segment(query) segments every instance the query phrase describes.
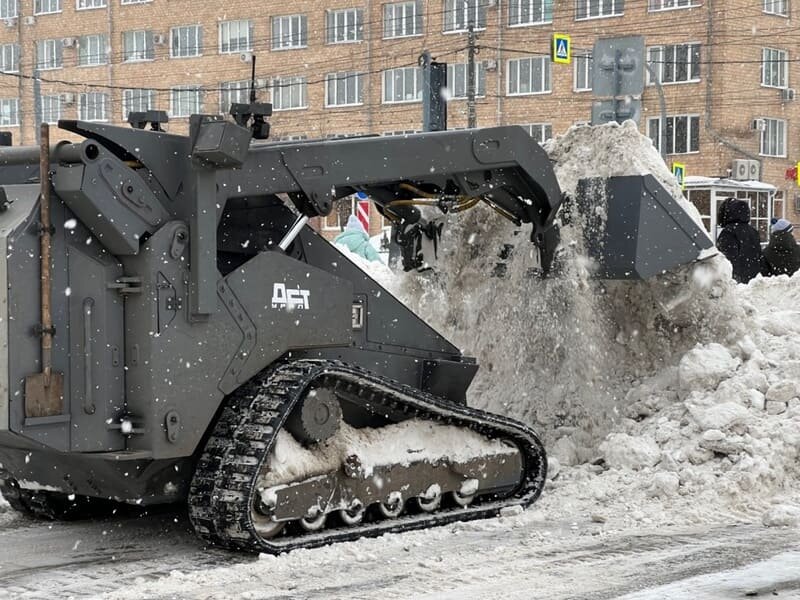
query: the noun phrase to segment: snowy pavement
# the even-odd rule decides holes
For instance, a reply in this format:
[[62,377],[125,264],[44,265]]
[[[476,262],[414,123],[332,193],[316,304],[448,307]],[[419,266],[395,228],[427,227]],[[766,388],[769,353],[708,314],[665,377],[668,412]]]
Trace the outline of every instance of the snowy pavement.
[[257,598],[272,599],[432,599],[500,598],[504,600],[624,598],[630,600],[661,598],[723,599],[742,597],[749,592],[792,598],[800,597],[800,537],[795,529],[751,525],[615,530],[602,523],[582,522],[544,523],[531,518],[535,514],[528,511],[519,515],[337,545],[275,557],[249,557],[200,547],[183,517],[169,513],[140,517],[119,517],[98,522],[43,524],[17,518],[0,531],[0,598],[36,599],[40,598],[179,599]]

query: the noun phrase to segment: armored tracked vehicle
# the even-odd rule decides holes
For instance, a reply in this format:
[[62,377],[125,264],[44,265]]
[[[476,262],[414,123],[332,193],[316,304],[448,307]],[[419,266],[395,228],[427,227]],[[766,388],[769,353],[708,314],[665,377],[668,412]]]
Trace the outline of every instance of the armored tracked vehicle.
[[[437,234],[415,206],[428,203],[445,211],[493,209],[528,229],[545,274],[559,240],[553,224],[562,196],[547,154],[518,126],[412,135],[285,143],[251,143],[256,129],[264,137],[265,111],[254,111],[234,123],[215,116],[193,115],[189,137],[145,127],[146,114],[131,128],[62,120],[58,127],[83,137],[84,142],[50,145],[48,127],[43,125],[41,147],[0,149],[0,490],[13,507],[34,516],[53,519],[100,512],[109,501],[138,504],[187,503],[194,530],[207,542],[245,551],[275,552],[495,515],[506,505],[530,505],[541,493],[546,477],[546,453],[536,433],[526,425],[468,407],[464,398],[478,365],[389,294],[307,225],[310,217],[329,215],[338,200],[363,191],[391,221],[407,268],[419,267],[421,240]],[[651,176],[602,180],[611,209],[595,248],[607,277],[644,277],[697,259],[712,243]]]

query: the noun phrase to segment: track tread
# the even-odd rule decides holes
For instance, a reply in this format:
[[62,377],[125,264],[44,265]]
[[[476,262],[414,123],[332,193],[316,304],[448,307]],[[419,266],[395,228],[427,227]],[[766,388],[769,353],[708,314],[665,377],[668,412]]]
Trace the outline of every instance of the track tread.
[[[540,495],[546,479],[546,460],[543,446],[533,430],[513,420],[449,402],[406,385],[402,385],[359,368],[335,361],[309,359],[290,362],[269,369],[241,387],[229,397],[195,471],[188,497],[190,519],[198,535],[208,543],[236,550],[273,553],[324,545],[329,543],[429,527],[459,520],[469,520],[496,516],[502,507],[513,504],[529,505]],[[445,510],[428,515],[374,522],[316,533],[264,540],[258,535],[253,524],[250,510],[259,473],[286,418],[311,383],[322,379],[331,381],[358,398],[375,412],[390,415],[413,415],[445,423],[468,427],[482,434],[513,439],[523,452],[525,473],[522,483],[510,499],[480,498],[470,507]]]

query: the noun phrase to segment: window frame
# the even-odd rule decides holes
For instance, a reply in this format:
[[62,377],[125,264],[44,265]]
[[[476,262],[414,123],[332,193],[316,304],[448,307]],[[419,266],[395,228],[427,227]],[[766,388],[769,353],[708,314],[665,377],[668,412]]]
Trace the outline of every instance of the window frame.
[[[386,69],[382,73],[382,90],[381,94],[382,104],[410,104],[418,102],[422,102],[423,85],[422,76],[422,71],[420,67],[411,66],[407,67],[397,67]],[[412,71],[415,73],[414,82],[414,99],[392,100],[387,100],[388,77],[398,71],[403,71],[403,89],[404,93],[407,83],[407,73]],[[394,92],[395,79],[392,75],[392,91]]]
[[[529,136],[535,139],[540,145],[549,139],[553,139],[552,127],[552,123],[542,122],[538,123],[533,123],[518,125],[527,131]],[[540,135],[535,137],[533,133],[535,129],[538,129]],[[542,138],[540,142],[538,137]],[[549,130],[549,136],[547,135]]]
[[[125,88],[122,93],[122,120],[127,121],[129,112],[144,112],[150,110],[155,110],[156,102],[156,93],[154,89],[146,88]],[[137,110],[131,110],[131,105],[133,100],[137,103],[141,103],[141,97],[128,99],[128,95],[132,96],[137,92],[141,93],[144,92],[147,96],[147,103],[145,109],[140,106],[135,107]]]
[[[326,44],[331,45],[359,43],[364,40],[364,10],[360,7],[349,7],[347,8],[330,9],[326,10],[326,35],[325,33]],[[342,39],[337,39],[337,32],[341,29],[345,32]],[[348,32],[352,27],[353,38],[348,40]],[[348,16],[353,16],[354,23],[350,24],[348,21]],[[340,16],[344,18],[344,23],[340,24],[337,21]]]
[[[219,92],[219,106],[221,115],[227,115],[229,112],[232,103],[249,103],[250,80],[237,80],[235,81],[228,81],[220,83]],[[239,95],[243,93],[245,96],[231,100],[230,96],[234,94]]]
[[[201,86],[188,84],[189,85],[183,85],[171,86],[170,91],[170,109],[169,114],[170,118],[188,118],[193,114],[201,114],[203,109],[203,90]],[[194,92],[196,95],[196,101],[195,106],[197,110],[191,110],[186,114],[177,114],[175,111],[176,104],[180,104],[181,100],[179,98],[177,103],[176,100],[176,94]]]
[[[648,12],[666,12],[676,10],[682,10],[700,6],[700,2],[696,0],[648,0]],[[667,2],[673,2],[676,4],[683,2],[686,4],[675,6],[663,6]],[[660,7],[656,7],[655,4],[660,4]]]
[[[506,96],[509,97],[550,94],[553,90],[552,64],[549,56],[538,56],[534,57],[527,57],[508,59],[506,65]],[[540,62],[542,67],[541,72],[541,76],[543,87],[542,91],[514,92],[511,91],[512,75],[512,64],[516,64],[516,84],[519,89],[521,70],[520,68],[523,62],[530,62],[530,81],[532,89],[534,73],[533,62]]]
[[[364,91],[363,86],[364,80],[363,73],[356,71],[342,71],[344,72],[327,73],[325,81],[325,108],[339,108],[361,106],[364,104]],[[355,97],[355,101],[351,102],[347,101],[343,103],[331,103],[331,83],[335,84],[333,92],[333,97],[338,97],[339,87],[344,84],[344,93],[346,98],[349,92],[347,84],[350,79],[355,79],[354,87]]]
[[[468,98],[466,91],[468,85],[468,63],[447,63],[447,86],[450,93],[449,98],[453,100],[463,100]],[[483,60],[476,62],[476,98],[485,98],[486,94],[486,64]],[[454,85],[455,80],[460,77],[463,78],[464,95],[458,94]]]
[[76,0],[76,10],[93,10],[98,9],[107,8],[108,4],[107,4],[106,0]]
[[0,19],[5,20],[18,18],[20,16],[19,1],[17,0],[0,0]]
[[[189,25],[183,25],[175,26],[170,29],[170,59],[176,59],[193,58],[202,56],[203,42],[203,27],[199,24],[191,24]],[[194,41],[196,44],[196,53],[192,54],[175,54],[176,46],[175,41],[177,32],[178,38],[178,47],[180,47],[180,38],[182,30],[195,30]],[[189,47],[187,43],[187,48]]]
[[[18,127],[20,124],[20,102],[18,97],[13,98],[0,98],[0,126],[5,127]],[[14,120],[9,120],[7,123],[4,117],[4,108],[6,104],[8,104],[10,116],[14,118]]]
[[[593,58],[591,54],[587,52],[582,54],[576,53],[573,57],[574,66],[573,71],[573,91],[577,93],[591,92],[593,89]],[[579,70],[584,71],[583,76],[586,80],[585,87],[579,87]],[[581,63],[584,63],[582,70]]]
[[[102,66],[108,64],[108,55],[107,51],[108,47],[107,38],[105,34],[89,34],[78,37],[77,62],[77,66],[82,67],[91,67]],[[96,54],[91,52],[91,47],[95,42],[98,46]],[[87,53],[83,52],[86,47]]]
[[[63,12],[62,0],[34,0],[33,12],[34,16],[41,16],[51,14],[57,14]],[[51,4],[55,4],[57,8],[53,10],[41,10],[41,8],[44,3]]]
[[[391,2],[383,5],[383,16],[382,39],[398,39],[422,36],[424,27],[423,20],[423,16],[424,9],[421,0],[407,0],[399,2]],[[399,17],[395,14],[390,17],[389,12],[395,12],[399,9],[404,9],[410,6],[413,13],[410,20],[413,25],[413,33],[397,33],[398,29],[406,29],[405,25],[410,18],[406,15],[402,15]],[[399,27],[396,25],[403,24]]]
[[[761,74],[761,87],[776,89],[787,89],[789,86],[789,51],[783,49],[764,47],[762,49]],[[782,74],[783,83],[782,86],[766,82],[767,68],[767,64],[778,63],[778,69],[783,72],[778,74],[780,79]],[[767,60],[766,53],[779,53],[783,55],[782,60]]]
[[[250,19],[238,19],[219,22],[218,27],[218,50],[219,54],[235,54],[247,52],[252,52],[253,48],[254,28],[254,22]],[[230,33],[236,23],[237,34],[241,34],[241,30],[242,24],[246,24],[247,33],[244,47],[238,47],[242,39],[241,35],[231,38]],[[228,34],[227,49],[225,48],[224,33],[225,28]],[[237,40],[237,45],[232,44],[230,40]]]
[[[133,30],[123,31],[122,35],[123,41],[122,62],[127,63],[146,62],[155,60],[155,52],[154,33],[150,30],[139,29]],[[138,50],[137,38],[142,36],[143,46],[143,50]],[[130,48],[128,42],[129,39],[136,43],[133,44],[134,48]],[[141,54],[143,57],[136,56]]]
[[[11,41],[10,43],[0,44],[0,72],[5,73],[18,73],[20,69],[20,45]],[[7,53],[10,53],[11,68],[7,69],[2,68],[5,66]]]
[[[788,0],[763,0],[762,7],[762,13],[773,16],[777,16],[785,18],[790,18],[790,13],[789,8],[790,4]],[[768,7],[773,7],[777,5],[782,5],[783,9],[783,13]]]
[[[35,46],[36,51],[35,62],[36,69],[40,71],[63,69],[63,43],[61,38],[49,38],[36,41]],[[51,54],[50,50],[52,50],[53,63],[50,67],[50,60],[44,63],[40,61],[40,50],[43,46],[46,50],[45,55]]]
[[[63,112],[63,102],[60,94],[46,94],[41,96],[41,113],[40,115],[41,121],[50,124],[55,124],[62,118]],[[54,100],[57,106],[55,118],[53,118],[53,108],[51,104]]]
[[457,34],[467,32],[469,28],[469,19],[461,26],[456,20],[456,16],[452,17],[452,28],[448,28],[448,21],[451,15],[455,15],[459,10],[463,10],[463,3],[466,2],[473,5],[466,8],[467,16],[470,12],[474,12],[475,21],[473,25],[473,31],[481,31],[486,29],[488,20],[488,12],[489,2],[486,0],[444,0],[444,8],[442,22],[442,34]]
[[[575,21],[583,21],[599,19],[615,18],[624,16],[624,0],[575,0]],[[607,3],[611,3],[611,12],[607,14],[599,14],[594,16],[589,14],[592,8],[590,2],[597,2],[603,6]],[[585,12],[585,16],[579,16],[582,12],[581,7]]]
[[[554,0],[508,0],[508,28],[528,27],[549,24],[553,23]],[[525,4],[529,5],[529,14],[533,14],[533,5],[537,4],[541,5],[542,20],[536,21],[532,20],[526,21],[522,21],[520,16],[519,22],[513,22],[513,18],[515,13],[514,6],[518,7],[516,12],[519,16],[523,13],[522,9]]]
[[[684,42],[676,44],[665,44],[646,47],[646,59],[658,75],[659,83],[663,86],[692,84],[702,82],[702,42]],[[687,73],[688,79],[667,81],[664,80],[665,72],[669,64],[671,64],[673,72],[677,74],[677,66],[685,64]],[[677,54],[682,47],[686,47],[687,59],[686,63],[678,63]],[[646,85],[655,85],[655,81],[649,69],[646,69]],[[668,64],[666,57],[667,49],[671,49],[673,56],[673,62]],[[660,52],[659,58],[653,59],[653,52]],[[694,59],[696,54],[696,62]],[[696,77],[694,72],[696,69]]]
[[[271,19],[271,33],[272,37],[270,46],[272,51],[281,51],[299,49],[303,49],[308,47],[308,33],[307,16],[304,14],[293,14],[291,15],[285,15],[273,16]],[[283,32],[283,25],[278,25],[281,30],[280,36],[275,34],[276,20],[279,24],[285,21],[292,25],[296,18],[299,25],[299,45],[284,45],[276,46],[275,41],[285,39]],[[294,35],[290,28],[289,40],[293,39]]]
[[[679,155],[698,154],[700,151],[700,137],[701,127],[699,114],[679,114],[667,115],[666,119],[667,123],[667,133],[665,136],[665,140],[667,147],[664,152],[665,155]],[[661,117],[652,117],[647,120],[647,134],[653,142],[654,147],[661,153],[660,142],[660,135]],[[678,119],[686,119],[686,151],[676,151],[676,145],[678,130]],[[692,150],[693,136],[696,132],[697,149]],[[655,134],[659,137],[654,137],[652,130],[653,124],[657,124],[659,129]],[[669,133],[671,127],[672,133],[672,137],[670,140]]]
[[[292,76],[284,77],[274,78],[270,85],[271,100],[274,111],[304,110],[308,108],[308,91],[307,78],[304,76]],[[300,101],[301,105],[296,106],[292,105],[292,93],[295,88],[300,89]],[[283,90],[288,90],[289,98],[289,106],[284,106]],[[280,101],[276,101],[276,89],[280,89]]]
[[[109,119],[109,113],[108,109],[109,101],[109,96],[107,93],[94,91],[92,92],[83,92],[78,95],[77,109],[78,113],[78,119],[81,120],[93,122],[107,122]],[[88,101],[90,97],[95,100],[98,98],[102,99],[101,105],[102,107],[102,118],[91,118],[83,111],[87,111],[89,107]],[[97,105],[95,101],[94,109],[96,110]]]
[[[766,127],[761,133],[760,139],[759,154],[761,156],[777,158],[787,158],[788,125],[788,121],[784,119],[780,119],[767,117],[761,117],[766,123]],[[774,133],[779,133],[783,138],[779,137],[775,142],[782,142],[781,153],[776,154],[765,152],[765,143],[770,132],[771,125],[782,125],[782,127],[775,129]]]

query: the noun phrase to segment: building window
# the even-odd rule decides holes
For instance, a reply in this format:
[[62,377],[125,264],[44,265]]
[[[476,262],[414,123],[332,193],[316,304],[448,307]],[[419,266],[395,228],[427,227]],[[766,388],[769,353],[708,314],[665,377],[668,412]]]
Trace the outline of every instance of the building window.
[[170,116],[175,117],[187,117],[193,114],[199,114],[202,110],[202,93],[201,89],[195,86],[176,86],[171,88],[170,97]]
[[10,99],[4,98],[0,100],[0,126],[12,126],[19,125],[19,102],[17,98]]
[[107,114],[108,94],[97,92],[90,92],[88,93],[83,93],[79,95],[78,110],[78,119],[88,121],[107,121]]
[[61,39],[50,39],[46,40],[40,40],[36,42],[36,59],[37,69],[42,70],[62,68],[63,62],[63,47]]
[[307,107],[307,83],[305,77],[287,77],[274,79],[272,85],[272,102],[274,110],[278,110],[299,109]]
[[171,57],[176,58],[200,56],[202,47],[202,28],[198,25],[176,27],[171,30]]
[[546,93],[551,91],[551,62],[549,57],[533,57],[529,58],[512,59],[508,61],[507,90],[507,95],[518,95]]
[[532,124],[521,125],[532,138],[540,144],[547,140],[552,138],[552,125],[549,123],[536,123]]
[[[468,76],[468,63],[450,63],[447,68],[447,78],[450,97],[454,99],[461,98],[467,98]],[[477,97],[484,97],[486,92],[486,69],[483,61],[476,63],[476,87],[475,92]]]
[[131,112],[144,112],[155,109],[155,105],[156,95],[154,90],[148,89],[125,89],[123,92],[123,119],[127,120],[128,116]]
[[[666,84],[696,82],[700,80],[700,53],[701,45],[697,43],[648,47],[648,60],[662,84]],[[647,77],[649,85],[655,83],[648,69]]]
[[406,67],[386,70],[383,74],[383,103],[389,103],[412,102],[421,101],[422,97],[422,72],[420,68],[416,67]]
[[[666,116],[666,154],[681,154],[699,152],[699,117],[690,115]],[[661,152],[660,141],[660,127],[661,123],[659,118],[650,118],[648,122],[648,134],[656,148]]]
[[336,73],[328,74],[326,78],[326,106],[330,107],[359,105],[363,103],[362,80],[362,75],[357,72],[342,72]]
[[509,26],[519,26],[543,24],[552,22],[553,0],[509,0]]
[[769,48],[762,48],[762,60],[761,85],[770,87],[785,88],[788,86],[788,52],[784,50],[773,49]]
[[289,15],[291,16],[272,17],[272,50],[278,50],[296,48],[303,48],[307,46],[307,19],[305,15]]
[[77,0],[77,10],[102,8],[106,7],[106,0]]
[[232,104],[236,103],[241,104],[249,104],[250,81],[246,80],[240,81],[223,82],[220,87],[220,112],[224,114],[229,113]]
[[697,0],[648,0],[648,10],[652,12],[657,11],[677,9],[692,7],[697,5]]
[[55,124],[61,119],[62,111],[62,103],[60,95],[43,95],[41,98],[41,117],[42,121],[51,124]]
[[222,54],[252,51],[253,27],[253,23],[249,20],[237,20],[235,21],[226,21],[219,24],[220,53]]
[[154,60],[154,41],[152,31],[138,30],[136,31],[127,31],[123,33],[123,61],[127,62],[131,62],[147,60]]
[[760,154],[764,156],[786,157],[786,120],[765,118],[766,127],[761,131]]
[[421,0],[406,2],[398,2],[384,5],[383,30],[383,37],[387,39],[414,36],[422,34],[422,14],[423,10]]
[[10,19],[18,17],[18,4],[17,0],[0,0],[0,19]]
[[358,8],[353,9],[331,10],[327,11],[327,25],[326,29],[327,33],[326,39],[328,44],[341,43],[347,43],[359,41],[363,39],[363,10]]
[[153,1],[151,0],[121,0],[121,4],[123,5],[130,4],[134,4],[147,3]]
[[763,7],[763,12],[766,13],[781,16],[788,16],[788,0],[764,0]]
[[624,10],[624,0],[576,0],[576,20],[621,16]]
[[444,12],[444,32],[451,32],[464,31],[468,30],[469,25],[473,25],[474,29],[483,29],[486,27],[487,15],[487,0],[444,0],[445,7]]
[[106,64],[107,60],[107,44],[105,35],[93,35],[83,36],[79,37],[78,60],[78,66],[93,66]]
[[40,15],[61,12],[61,0],[35,0],[34,5],[34,15]]
[[574,91],[579,92],[592,90],[593,82],[593,63],[592,56],[587,54],[577,54],[573,56],[574,68]]
[[0,71],[7,73],[18,72],[19,68],[20,52],[18,44],[9,43],[11,44],[6,44],[0,45]]

